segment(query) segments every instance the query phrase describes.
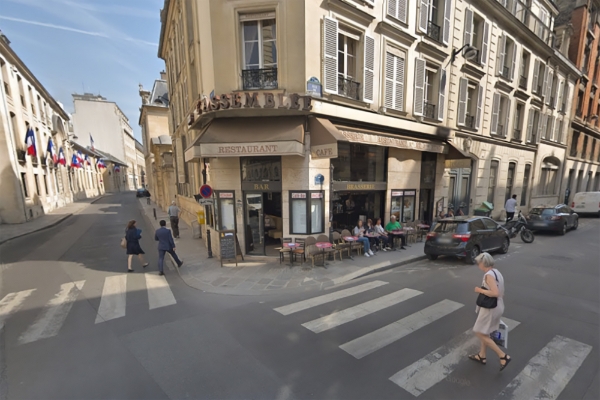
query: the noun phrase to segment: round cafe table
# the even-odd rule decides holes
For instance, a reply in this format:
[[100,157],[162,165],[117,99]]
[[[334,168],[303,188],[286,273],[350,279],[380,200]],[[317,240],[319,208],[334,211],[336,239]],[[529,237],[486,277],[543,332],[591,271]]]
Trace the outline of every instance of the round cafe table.
[[[357,241],[358,239],[358,237],[356,236],[347,236],[343,237],[344,240],[351,243]],[[352,255],[352,251],[350,251],[350,259],[353,260],[354,260],[353,256]]]
[[[403,230],[397,230],[391,231],[391,233],[392,235],[397,236],[406,235],[406,231],[402,229]],[[394,237],[392,237],[392,244],[395,251],[396,249],[394,245]]]
[[289,248],[290,250],[290,256],[289,254],[290,260],[290,266],[293,267],[293,250],[299,245],[296,243],[284,243],[283,246],[285,248]]
[[328,242],[318,242],[314,245],[322,250],[322,254],[323,262],[322,266],[326,268],[325,257],[325,249],[331,248],[333,247],[332,243]]

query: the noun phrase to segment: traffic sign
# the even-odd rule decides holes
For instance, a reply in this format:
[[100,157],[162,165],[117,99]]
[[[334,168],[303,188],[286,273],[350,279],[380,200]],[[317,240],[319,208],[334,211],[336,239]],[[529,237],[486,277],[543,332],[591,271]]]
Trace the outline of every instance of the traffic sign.
[[209,198],[212,196],[213,192],[211,186],[205,184],[200,187],[200,194],[204,199]]
[[214,200],[212,198],[210,199],[199,199],[198,202],[201,206],[209,206],[214,204]]

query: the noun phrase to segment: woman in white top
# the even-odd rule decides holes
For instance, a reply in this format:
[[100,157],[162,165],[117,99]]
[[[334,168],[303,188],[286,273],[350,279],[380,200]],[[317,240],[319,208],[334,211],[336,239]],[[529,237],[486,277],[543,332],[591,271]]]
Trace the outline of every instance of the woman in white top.
[[354,229],[353,234],[358,237],[357,241],[361,242],[363,244],[364,248],[364,255],[367,257],[374,256],[374,254],[370,249],[370,242],[368,238],[364,236],[365,232],[365,227],[364,229],[362,220],[358,220],[357,225]]
[[379,217],[376,224],[374,228],[374,232],[380,236],[378,238],[382,244],[381,248],[382,247],[384,251],[390,250],[391,249],[389,245],[389,239],[385,230],[382,225],[382,221]]
[[483,288],[478,286],[474,289],[477,294],[481,293],[489,297],[497,297],[497,306],[491,309],[487,308],[477,307],[478,316],[473,331],[481,343],[480,352],[469,356],[469,358],[482,364],[486,365],[486,350],[489,346],[500,358],[500,372],[504,369],[511,360],[510,356],[501,350],[496,344],[490,336],[490,334],[499,328],[500,320],[504,311],[504,304],[503,300],[504,292],[504,280],[502,275],[498,270],[494,269],[494,258],[488,253],[485,252],[474,258],[478,265],[479,269],[485,272],[482,284]]

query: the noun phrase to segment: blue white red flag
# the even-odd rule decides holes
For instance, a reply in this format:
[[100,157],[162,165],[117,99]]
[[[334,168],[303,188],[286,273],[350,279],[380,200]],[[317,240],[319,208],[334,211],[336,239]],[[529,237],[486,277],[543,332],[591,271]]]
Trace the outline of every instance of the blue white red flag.
[[116,172],[120,172],[120,166],[116,165],[115,164],[114,171]]
[[97,167],[101,169],[107,168],[106,167],[106,166],[103,160],[102,159],[98,159],[97,163]]
[[80,168],[81,166],[80,162],[79,162],[78,158],[74,153],[72,157],[71,167],[76,168]]
[[34,157],[37,155],[34,131],[30,128],[29,128],[26,133],[25,142],[27,146],[27,154]]
[[88,155],[86,154],[84,157],[85,164],[87,165],[91,165],[90,160]]
[[58,163],[64,165],[62,166],[66,166],[66,160],[62,147],[59,150]]
[[52,161],[55,164],[57,164],[58,160],[58,156],[56,152],[56,149],[52,140],[53,139],[49,139],[48,144],[47,152],[50,153]]

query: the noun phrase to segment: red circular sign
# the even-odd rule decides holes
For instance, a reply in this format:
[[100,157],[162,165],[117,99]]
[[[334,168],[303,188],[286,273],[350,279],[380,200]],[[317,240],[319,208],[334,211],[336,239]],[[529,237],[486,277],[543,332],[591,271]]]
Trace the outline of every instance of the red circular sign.
[[212,188],[208,185],[205,184],[200,187],[200,195],[204,198],[209,198],[212,196],[213,192]]

